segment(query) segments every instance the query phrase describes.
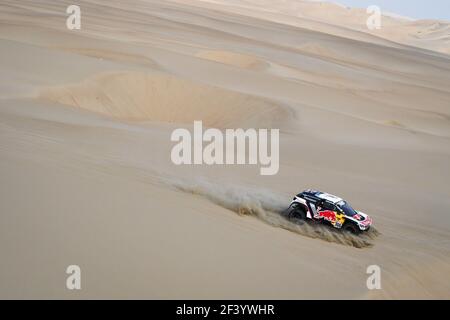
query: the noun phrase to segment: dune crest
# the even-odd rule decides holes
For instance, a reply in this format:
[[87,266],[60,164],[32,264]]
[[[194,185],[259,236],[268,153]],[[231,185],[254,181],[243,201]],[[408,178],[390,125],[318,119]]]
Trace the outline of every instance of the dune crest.
[[197,0],[193,1],[179,0],[169,0],[175,2],[192,5],[205,6],[228,12],[236,12],[247,16],[265,19],[279,23],[321,31],[350,39],[358,39],[371,42],[383,39],[390,41],[383,44],[390,45],[394,43],[411,46],[446,54],[450,54],[450,43],[448,38],[449,22],[440,20],[416,20],[386,11],[382,7],[382,29],[369,30],[365,24],[369,15],[364,8],[354,8],[339,4],[339,0],[335,2],[303,0],[250,0],[246,1],[232,0]]

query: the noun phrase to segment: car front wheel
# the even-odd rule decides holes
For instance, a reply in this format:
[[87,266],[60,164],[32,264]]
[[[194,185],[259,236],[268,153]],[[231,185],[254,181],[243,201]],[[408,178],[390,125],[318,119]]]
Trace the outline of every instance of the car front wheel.
[[354,235],[357,235],[361,233],[361,231],[356,225],[349,223],[348,223],[344,225],[343,230],[346,232],[348,232]]

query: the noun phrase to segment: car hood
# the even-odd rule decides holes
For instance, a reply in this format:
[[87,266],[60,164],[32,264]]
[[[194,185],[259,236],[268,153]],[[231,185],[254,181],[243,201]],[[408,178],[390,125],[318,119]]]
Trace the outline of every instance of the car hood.
[[372,220],[370,216],[360,211],[358,211],[356,212],[358,213],[353,216],[346,216],[347,218],[352,220],[356,222],[365,226],[371,225],[372,224]]

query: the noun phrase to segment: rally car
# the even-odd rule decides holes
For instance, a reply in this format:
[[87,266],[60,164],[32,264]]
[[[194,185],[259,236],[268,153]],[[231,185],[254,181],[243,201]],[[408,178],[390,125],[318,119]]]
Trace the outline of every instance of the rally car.
[[302,192],[295,196],[287,211],[288,217],[291,219],[310,220],[317,222],[321,222],[329,224],[335,228],[350,232],[356,234],[369,230],[372,224],[372,219],[366,214],[354,209],[344,200],[336,196],[319,191],[310,189]]

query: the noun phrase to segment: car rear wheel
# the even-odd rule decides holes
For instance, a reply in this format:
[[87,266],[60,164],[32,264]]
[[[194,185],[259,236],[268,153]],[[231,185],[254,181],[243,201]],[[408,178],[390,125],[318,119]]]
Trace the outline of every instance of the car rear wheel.
[[306,214],[304,208],[299,204],[295,203],[290,206],[288,214],[289,219],[294,220],[294,219],[301,220],[306,220]]

